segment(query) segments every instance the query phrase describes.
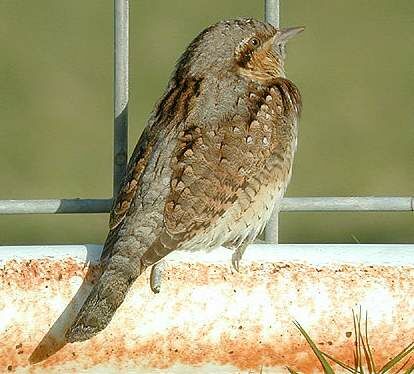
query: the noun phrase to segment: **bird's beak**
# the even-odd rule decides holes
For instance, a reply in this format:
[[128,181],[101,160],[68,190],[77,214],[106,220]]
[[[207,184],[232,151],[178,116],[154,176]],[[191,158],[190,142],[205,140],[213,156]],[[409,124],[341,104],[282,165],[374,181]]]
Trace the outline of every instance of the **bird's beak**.
[[274,42],[278,44],[283,44],[287,42],[290,39],[303,31],[304,31],[305,27],[303,26],[299,26],[297,27],[291,27],[279,29],[275,36]]

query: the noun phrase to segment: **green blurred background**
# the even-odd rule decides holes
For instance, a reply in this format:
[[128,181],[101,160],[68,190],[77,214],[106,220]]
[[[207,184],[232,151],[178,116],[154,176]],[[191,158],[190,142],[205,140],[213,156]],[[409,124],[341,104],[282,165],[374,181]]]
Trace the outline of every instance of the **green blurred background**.
[[[306,32],[289,44],[287,74],[301,89],[304,100],[304,111],[301,123],[298,153],[288,196],[414,195],[414,175],[414,2],[410,0],[333,1],[281,0],[281,25],[306,25]],[[0,171],[0,199],[23,199],[76,197],[105,198],[110,196],[112,187],[112,79],[113,5],[111,0],[32,1],[0,0]],[[263,17],[263,1],[239,0],[131,1],[130,67],[130,150],[135,145],[154,103],[163,91],[175,63],[186,46],[199,31],[220,19],[241,16]],[[283,213],[281,217],[281,242],[354,242],[354,237],[362,243],[414,243],[414,217],[412,213],[328,213]],[[102,243],[106,235],[108,215],[32,215],[0,216],[0,244],[81,243]]]

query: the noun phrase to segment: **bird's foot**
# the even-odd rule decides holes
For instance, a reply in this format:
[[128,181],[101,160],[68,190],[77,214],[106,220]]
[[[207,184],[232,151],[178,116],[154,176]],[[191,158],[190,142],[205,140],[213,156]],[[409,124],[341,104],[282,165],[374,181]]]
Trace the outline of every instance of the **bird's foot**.
[[162,260],[151,267],[150,280],[150,287],[152,291],[156,294],[160,292],[162,277],[162,273],[164,269],[165,265],[165,261]]
[[242,259],[245,249],[245,247],[240,247],[236,249],[235,250],[232,255],[232,265],[234,269],[238,272],[240,272],[240,263]]

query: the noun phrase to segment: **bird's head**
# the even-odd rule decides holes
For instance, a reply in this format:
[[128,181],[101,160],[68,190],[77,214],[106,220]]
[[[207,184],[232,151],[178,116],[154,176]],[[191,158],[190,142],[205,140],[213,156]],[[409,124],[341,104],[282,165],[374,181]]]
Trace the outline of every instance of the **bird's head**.
[[284,77],[285,44],[291,38],[304,30],[304,27],[294,27],[278,29],[267,23],[248,18],[241,18],[236,20],[222,21],[202,31],[194,40],[183,55],[177,69],[195,76],[204,75],[220,75],[227,72],[234,73],[246,79],[263,83],[276,77]]
[[260,31],[255,32],[243,39],[238,45],[235,50],[235,61],[238,72],[243,76],[254,81],[264,82],[275,77],[285,77],[284,65],[285,55],[285,45],[288,39],[289,39],[305,29],[302,27],[293,27],[281,29],[272,29],[273,33],[264,33]]

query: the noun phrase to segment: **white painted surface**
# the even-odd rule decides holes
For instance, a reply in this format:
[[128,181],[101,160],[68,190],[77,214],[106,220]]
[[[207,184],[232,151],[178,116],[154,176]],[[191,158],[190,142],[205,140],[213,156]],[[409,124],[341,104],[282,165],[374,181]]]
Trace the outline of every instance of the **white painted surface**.
[[[243,262],[289,262],[306,263],[316,265],[343,264],[389,265],[393,266],[414,265],[414,244],[281,244],[277,245],[267,244],[255,244],[248,247],[243,258]],[[0,261],[15,259],[37,259],[46,258],[63,259],[69,257],[80,260],[98,262],[103,246],[92,244],[79,245],[5,246],[0,246]],[[221,247],[207,252],[177,251],[171,253],[166,259],[170,261],[178,262],[231,263],[231,251]]]
[[[149,287],[149,271],[139,278],[107,328],[91,340],[81,343],[63,345],[62,338],[90,289],[91,284],[83,279],[88,272],[85,262],[98,262],[102,247],[98,245],[0,247],[0,372],[15,371],[21,373],[50,373],[73,372],[98,373],[133,372],[144,373],[224,373],[233,374],[262,373],[266,374],[287,373],[286,366],[308,373],[321,373],[313,354],[291,321],[297,320],[324,349],[352,360],[352,340],[346,333],[353,330],[352,309],[368,311],[370,340],[381,362],[402,349],[414,337],[414,245],[274,245],[258,244],[248,247],[238,274],[231,267],[231,251],[221,248],[208,252],[176,252],[168,256],[159,294],[153,294]],[[37,350],[43,360],[32,367],[27,360]],[[50,348],[52,352],[49,358],[41,355]]]

